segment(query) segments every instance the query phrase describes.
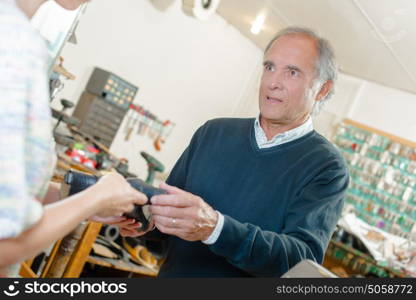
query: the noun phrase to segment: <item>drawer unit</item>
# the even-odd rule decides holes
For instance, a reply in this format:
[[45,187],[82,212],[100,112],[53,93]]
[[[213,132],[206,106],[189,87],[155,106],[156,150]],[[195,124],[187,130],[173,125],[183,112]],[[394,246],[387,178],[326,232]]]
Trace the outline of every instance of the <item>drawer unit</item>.
[[80,120],[79,130],[92,136],[109,148],[127,111],[122,108],[109,102],[103,100],[102,98],[88,92],[84,92],[79,101],[74,111],[73,116]]
[[96,95],[100,97],[107,102],[127,110],[133,101],[139,87],[137,87],[118,76],[112,73],[97,67],[96,67],[93,72],[87,85],[86,90],[88,92]]

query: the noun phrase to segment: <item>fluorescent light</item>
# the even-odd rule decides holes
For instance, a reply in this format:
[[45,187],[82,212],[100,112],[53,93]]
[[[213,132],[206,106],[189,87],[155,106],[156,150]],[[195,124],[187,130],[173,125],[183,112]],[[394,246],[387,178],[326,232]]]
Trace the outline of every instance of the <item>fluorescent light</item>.
[[264,14],[259,14],[256,18],[251,27],[251,33],[255,35],[259,34],[263,27],[265,19],[265,14],[263,13]]

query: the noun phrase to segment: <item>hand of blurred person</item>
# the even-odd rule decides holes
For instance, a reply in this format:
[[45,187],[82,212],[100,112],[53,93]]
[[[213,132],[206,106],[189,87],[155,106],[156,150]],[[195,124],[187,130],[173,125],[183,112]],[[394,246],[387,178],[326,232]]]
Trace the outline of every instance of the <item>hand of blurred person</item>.
[[136,237],[141,236],[151,231],[155,228],[154,222],[152,219],[149,225],[148,230],[144,231],[140,230],[142,224],[134,219],[121,216],[105,217],[93,216],[88,219],[91,221],[97,222],[109,225],[113,225],[118,226],[121,236],[126,237]]
[[101,177],[97,183],[91,187],[89,192],[95,193],[100,200],[100,209],[96,216],[99,217],[103,217],[120,216],[133,210],[134,204],[141,205],[147,204],[148,200],[146,195],[136,190],[118,173],[112,173]]

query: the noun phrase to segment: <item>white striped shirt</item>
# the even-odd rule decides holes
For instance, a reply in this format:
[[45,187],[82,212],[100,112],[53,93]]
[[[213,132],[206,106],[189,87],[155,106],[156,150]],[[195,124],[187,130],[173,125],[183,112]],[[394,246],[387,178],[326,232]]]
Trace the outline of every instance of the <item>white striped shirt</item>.
[[311,117],[307,118],[309,119],[301,125],[297,127],[280,134],[275,135],[271,140],[268,140],[266,135],[264,131],[260,125],[260,120],[258,116],[254,123],[255,136],[258,146],[260,149],[272,147],[286,143],[297,139],[305,135],[313,130],[313,123]]

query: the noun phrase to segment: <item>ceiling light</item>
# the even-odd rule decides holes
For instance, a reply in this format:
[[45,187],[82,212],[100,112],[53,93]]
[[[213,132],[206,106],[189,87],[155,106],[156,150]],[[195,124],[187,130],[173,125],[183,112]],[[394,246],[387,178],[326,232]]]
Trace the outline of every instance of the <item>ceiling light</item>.
[[259,34],[263,27],[265,20],[265,14],[259,14],[256,18],[251,27],[251,33],[255,35]]

